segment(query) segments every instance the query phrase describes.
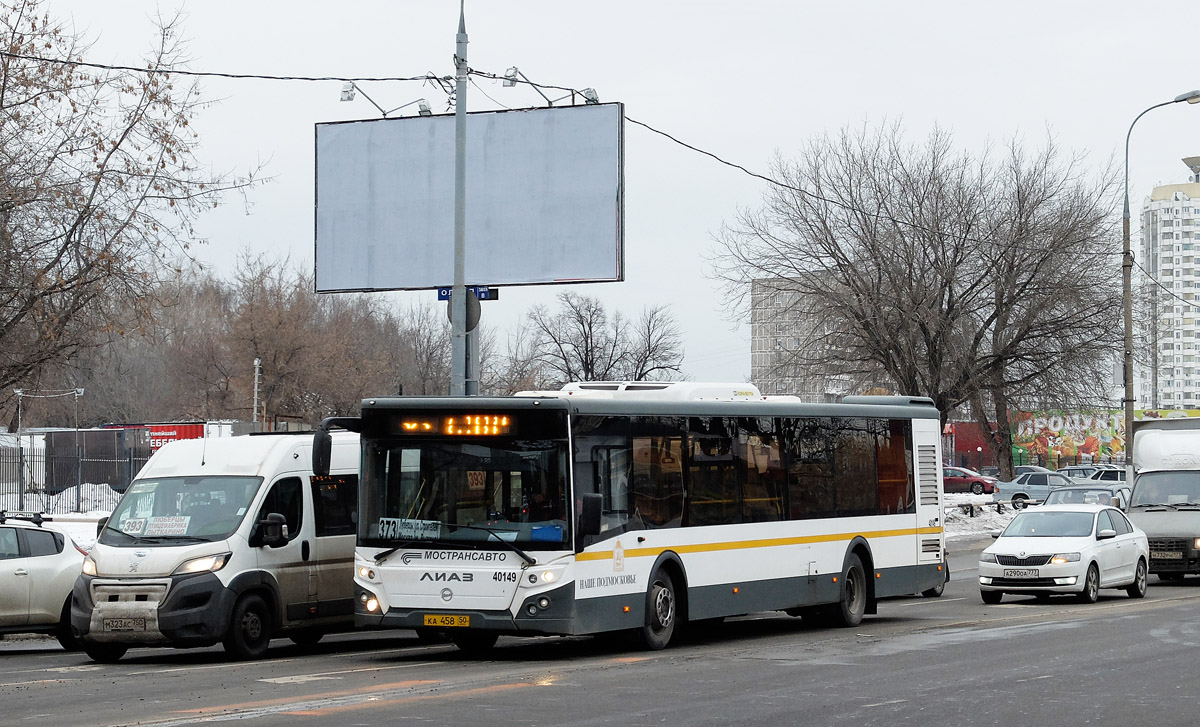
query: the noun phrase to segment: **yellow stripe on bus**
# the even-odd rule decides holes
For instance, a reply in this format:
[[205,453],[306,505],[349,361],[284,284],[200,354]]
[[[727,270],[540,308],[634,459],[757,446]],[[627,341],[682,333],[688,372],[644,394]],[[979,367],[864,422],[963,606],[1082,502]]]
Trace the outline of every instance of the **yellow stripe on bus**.
[[[867,533],[843,533],[795,537],[751,540],[651,548],[631,548],[624,551],[624,557],[656,556],[668,550],[678,553],[695,553],[786,546],[804,544],[844,541],[848,542],[855,537],[878,538],[939,534],[943,532],[941,527],[925,527],[921,528],[876,531]],[[613,559],[613,551],[581,552],[575,556],[577,561],[591,561]]]

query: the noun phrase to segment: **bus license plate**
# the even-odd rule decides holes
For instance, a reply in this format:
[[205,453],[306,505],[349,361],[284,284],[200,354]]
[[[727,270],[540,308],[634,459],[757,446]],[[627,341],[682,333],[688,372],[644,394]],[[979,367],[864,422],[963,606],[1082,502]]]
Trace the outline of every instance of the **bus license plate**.
[[424,626],[444,628],[466,627],[470,627],[470,617],[466,615],[436,614],[424,614],[423,619]]
[[145,631],[145,618],[105,618],[103,621],[103,629],[106,631]]
[[1037,578],[1039,574],[1038,569],[1005,569],[1003,573],[1003,577],[1008,578]]
[[1150,556],[1152,560],[1181,560],[1183,557],[1183,553],[1178,551],[1151,551]]

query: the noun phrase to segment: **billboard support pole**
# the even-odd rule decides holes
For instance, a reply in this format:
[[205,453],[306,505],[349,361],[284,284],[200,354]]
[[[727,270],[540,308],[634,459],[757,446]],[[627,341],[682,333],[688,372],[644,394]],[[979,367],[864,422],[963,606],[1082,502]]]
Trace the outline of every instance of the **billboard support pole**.
[[455,63],[456,69],[455,114],[455,188],[454,279],[451,300],[452,336],[450,393],[453,397],[466,395],[467,341],[466,320],[465,261],[465,173],[467,63],[467,35],[465,27],[465,0],[460,0],[460,17],[456,43]]

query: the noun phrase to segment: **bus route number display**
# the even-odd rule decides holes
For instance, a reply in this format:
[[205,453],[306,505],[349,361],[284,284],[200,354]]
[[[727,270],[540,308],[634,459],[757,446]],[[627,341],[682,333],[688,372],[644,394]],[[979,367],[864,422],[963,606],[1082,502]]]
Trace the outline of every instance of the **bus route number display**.
[[508,415],[466,413],[435,418],[423,417],[401,418],[398,423],[398,429],[401,434],[419,434],[432,435],[437,434],[455,436],[492,436],[509,434],[512,430],[513,418]]

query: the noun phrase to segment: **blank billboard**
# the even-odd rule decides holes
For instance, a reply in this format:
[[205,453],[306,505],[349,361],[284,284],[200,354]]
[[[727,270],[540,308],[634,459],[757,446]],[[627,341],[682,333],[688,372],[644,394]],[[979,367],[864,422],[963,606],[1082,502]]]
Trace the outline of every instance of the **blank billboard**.
[[[623,106],[619,104],[592,105],[467,114],[465,278],[466,285],[519,285],[623,280]],[[432,289],[453,284],[455,117],[449,115],[316,124],[316,188],[315,277],[317,292]]]

